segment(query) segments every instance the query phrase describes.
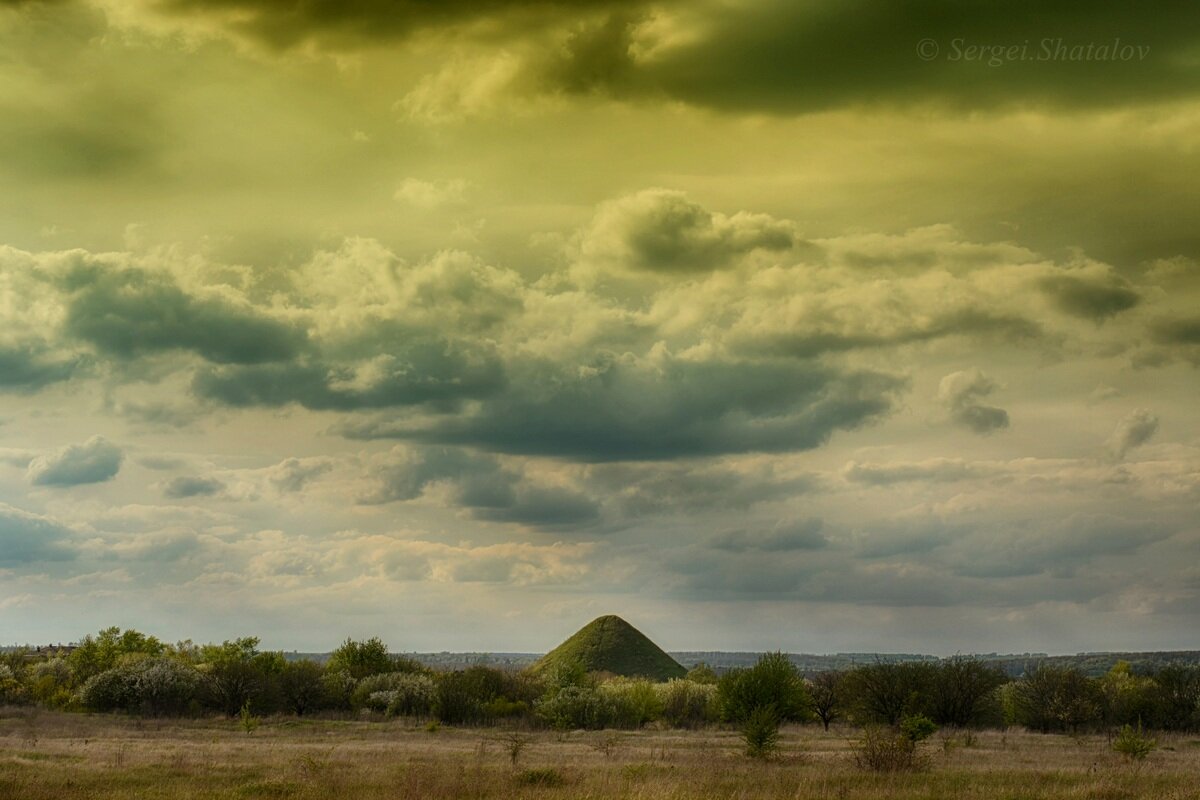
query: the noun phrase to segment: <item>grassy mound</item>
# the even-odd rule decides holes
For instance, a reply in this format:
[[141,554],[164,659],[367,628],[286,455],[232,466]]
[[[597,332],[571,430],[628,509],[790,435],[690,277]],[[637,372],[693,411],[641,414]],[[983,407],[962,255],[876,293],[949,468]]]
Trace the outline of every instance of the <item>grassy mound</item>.
[[687,670],[638,630],[617,615],[606,615],[598,618],[581,629],[529,668],[536,673],[551,670],[560,664],[579,662],[590,672],[607,672],[623,676],[648,678],[659,681],[683,677]]

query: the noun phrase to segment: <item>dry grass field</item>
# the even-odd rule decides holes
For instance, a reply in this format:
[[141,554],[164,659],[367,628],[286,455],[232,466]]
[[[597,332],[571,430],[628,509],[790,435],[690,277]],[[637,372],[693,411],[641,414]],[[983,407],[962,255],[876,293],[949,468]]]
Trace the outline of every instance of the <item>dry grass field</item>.
[[873,775],[854,766],[854,728],[837,729],[827,734],[813,726],[785,728],[780,757],[764,763],[744,757],[737,734],[730,731],[532,732],[514,768],[500,732],[492,729],[428,729],[403,722],[267,719],[250,734],[236,721],[162,721],[17,710],[0,712],[0,799],[29,800],[196,798],[340,798],[344,800],[470,798],[823,798],[843,800],[941,798],[1125,800],[1200,798],[1200,739],[1169,736],[1142,766],[1132,766],[1110,751],[1105,737],[1044,736],[1022,732],[983,732],[967,747],[962,735],[936,735],[924,744],[932,761],[927,772]]

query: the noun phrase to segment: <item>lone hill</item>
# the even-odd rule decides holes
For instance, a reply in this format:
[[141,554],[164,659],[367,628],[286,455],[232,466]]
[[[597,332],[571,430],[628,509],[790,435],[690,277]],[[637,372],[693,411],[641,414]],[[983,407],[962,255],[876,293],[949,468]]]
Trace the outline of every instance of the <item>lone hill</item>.
[[684,677],[686,669],[629,623],[614,614],[596,618],[530,667],[533,672],[543,672],[562,664],[581,663],[588,672],[607,672],[622,676],[647,678],[660,681]]

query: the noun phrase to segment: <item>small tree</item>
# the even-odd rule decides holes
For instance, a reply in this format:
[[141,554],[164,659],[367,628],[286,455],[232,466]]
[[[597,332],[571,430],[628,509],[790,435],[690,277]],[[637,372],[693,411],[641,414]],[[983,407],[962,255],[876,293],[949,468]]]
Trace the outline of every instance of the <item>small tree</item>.
[[778,744],[780,721],[780,716],[772,705],[756,707],[748,714],[742,726],[742,737],[746,745],[746,754],[753,758],[768,758],[774,755],[778,750]]
[[1140,725],[1135,729],[1129,725],[1123,725],[1112,744],[1113,750],[1124,755],[1130,762],[1142,762],[1157,746],[1157,741],[1145,735]]
[[830,723],[841,716],[843,701],[843,674],[833,671],[827,671],[818,674],[812,679],[809,691],[811,697],[813,711],[821,722],[825,731],[829,731]]

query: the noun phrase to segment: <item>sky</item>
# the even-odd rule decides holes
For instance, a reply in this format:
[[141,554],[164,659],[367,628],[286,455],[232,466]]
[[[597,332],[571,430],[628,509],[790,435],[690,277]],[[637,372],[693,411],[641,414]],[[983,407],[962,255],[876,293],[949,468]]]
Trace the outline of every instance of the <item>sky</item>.
[[0,643],[69,641],[110,625],[205,642],[257,634],[271,648],[329,650],[346,637],[380,636],[395,650],[546,651],[596,615],[619,613],[667,649],[967,653],[1197,648],[1200,592],[1200,13],[1193,2],[1157,3],[1153,15],[1126,3],[1008,2],[776,0],[393,0],[0,0]]

